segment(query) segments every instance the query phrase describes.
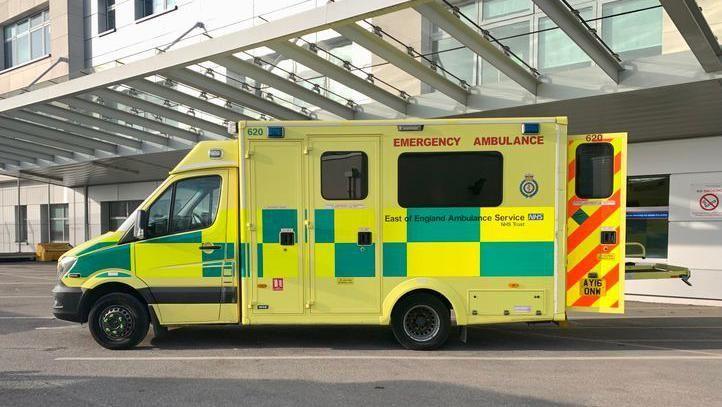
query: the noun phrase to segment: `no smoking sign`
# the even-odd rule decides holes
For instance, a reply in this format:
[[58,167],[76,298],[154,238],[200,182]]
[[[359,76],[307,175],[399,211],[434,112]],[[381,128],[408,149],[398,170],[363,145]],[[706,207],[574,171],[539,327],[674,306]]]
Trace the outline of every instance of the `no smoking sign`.
[[718,208],[719,204],[719,197],[716,195],[711,193],[707,193],[700,198],[699,203],[701,209],[707,211],[713,211]]

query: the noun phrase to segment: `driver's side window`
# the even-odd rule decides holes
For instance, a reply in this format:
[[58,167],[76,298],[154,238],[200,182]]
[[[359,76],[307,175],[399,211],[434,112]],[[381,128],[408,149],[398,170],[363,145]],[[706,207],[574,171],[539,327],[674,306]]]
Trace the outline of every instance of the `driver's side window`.
[[221,188],[221,176],[205,176],[185,179],[174,183],[166,189],[156,201],[151,204],[147,211],[148,215],[148,233],[147,238],[207,228],[213,224],[218,210]]

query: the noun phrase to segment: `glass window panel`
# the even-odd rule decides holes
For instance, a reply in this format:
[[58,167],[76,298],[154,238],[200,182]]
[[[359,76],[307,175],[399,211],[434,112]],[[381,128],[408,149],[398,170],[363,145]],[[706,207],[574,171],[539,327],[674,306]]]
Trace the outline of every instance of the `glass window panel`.
[[[661,53],[663,16],[661,7],[649,10],[643,11],[602,19],[602,38],[614,51],[627,58],[657,55]],[[658,0],[625,0],[602,4],[602,16],[607,17],[611,15],[632,11],[647,7],[660,5]]]
[[30,28],[34,28],[40,26],[43,22],[43,16],[41,12],[40,14],[30,17]]
[[[502,44],[509,47],[512,52],[525,61],[529,61],[530,50],[529,39],[530,25],[528,20],[516,23],[497,27],[489,29],[490,34],[499,39]],[[484,59],[482,65],[482,82],[487,84],[498,82],[509,79]]]
[[9,42],[5,42],[4,53],[5,59],[5,63],[4,67],[7,68],[12,67],[14,64],[13,51],[13,43],[8,41]]
[[50,30],[50,26],[46,25],[44,28],[44,32],[45,38],[44,46],[45,54],[49,54],[51,50]]
[[597,199],[606,198],[612,195],[613,189],[614,163],[614,151],[612,145],[608,143],[586,143],[578,146],[576,152],[576,171],[575,190],[576,194],[579,198],[590,199]]
[[[668,254],[668,219],[626,219],[626,239],[627,243],[640,243],[646,248],[646,256],[649,258],[667,258]],[[633,252],[637,253],[636,248]]]
[[172,233],[201,229],[209,226],[213,223],[217,211],[221,185],[221,179],[217,176],[193,178],[177,182],[172,215]]
[[46,54],[43,45],[43,29],[39,29],[31,32],[31,58],[33,59],[38,58]]
[[445,152],[423,153],[403,153],[398,158],[398,199],[401,207],[491,207],[501,205],[503,186],[503,158],[500,152]]
[[[476,85],[474,70],[476,63],[475,55],[471,50],[461,45],[455,38],[445,38],[436,41],[434,52],[434,62],[452,74],[465,81],[470,85]],[[457,82],[453,77],[449,77],[452,81]]]
[[531,10],[531,0],[482,0],[482,18],[486,20],[518,13]]
[[21,64],[30,60],[30,42],[29,35],[25,34],[17,38],[16,43],[16,52],[17,64]]
[[321,194],[324,199],[329,200],[361,200],[366,198],[368,190],[368,160],[367,155],[363,152],[355,151],[335,152],[324,152],[321,157]]
[[157,200],[152,203],[148,210],[148,229],[149,237],[160,236],[168,233],[169,228],[168,227],[170,215],[170,210],[172,198],[172,192],[173,188],[169,187]]
[[29,21],[30,20],[26,19],[17,23],[17,35],[22,35],[23,33],[27,33],[29,30]]
[[[543,17],[539,19],[539,30],[556,28],[548,31],[540,31],[539,36],[538,63],[539,69],[543,70],[553,68],[576,66],[581,64],[588,65],[590,60],[586,53],[580,48],[560,29],[557,26],[552,20],[547,17]],[[590,19],[593,15],[591,7],[580,10],[581,16],[586,20]]]
[[653,175],[649,176],[638,176],[628,177],[627,182],[627,207],[665,207],[669,206],[669,175]]

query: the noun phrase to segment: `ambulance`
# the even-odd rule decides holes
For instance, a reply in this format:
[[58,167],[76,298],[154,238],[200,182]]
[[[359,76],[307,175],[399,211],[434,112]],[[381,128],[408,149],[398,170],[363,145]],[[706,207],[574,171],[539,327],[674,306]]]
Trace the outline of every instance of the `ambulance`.
[[172,327],[200,324],[282,325],[319,324],[389,325],[401,346],[423,351],[444,345],[454,324],[464,333],[467,326],[510,322],[564,322],[569,310],[616,313],[624,312],[626,137],[624,133],[568,136],[566,117],[330,122],[239,122],[236,139],[199,142],[120,228],[75,247],[60,259],[53,311],[57,318],[86,324],[97,343],[109,349],[128,349],[143,341],[151,324],[158,335]]

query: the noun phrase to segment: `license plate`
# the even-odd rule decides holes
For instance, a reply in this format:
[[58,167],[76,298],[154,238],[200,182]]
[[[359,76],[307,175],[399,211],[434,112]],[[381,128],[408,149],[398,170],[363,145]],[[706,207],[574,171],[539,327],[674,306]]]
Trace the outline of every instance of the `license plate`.
[[606,292],[606,281],[602,279],[596,278],[584,278],[581,282],[580,288],[582,296],[604,296]]

